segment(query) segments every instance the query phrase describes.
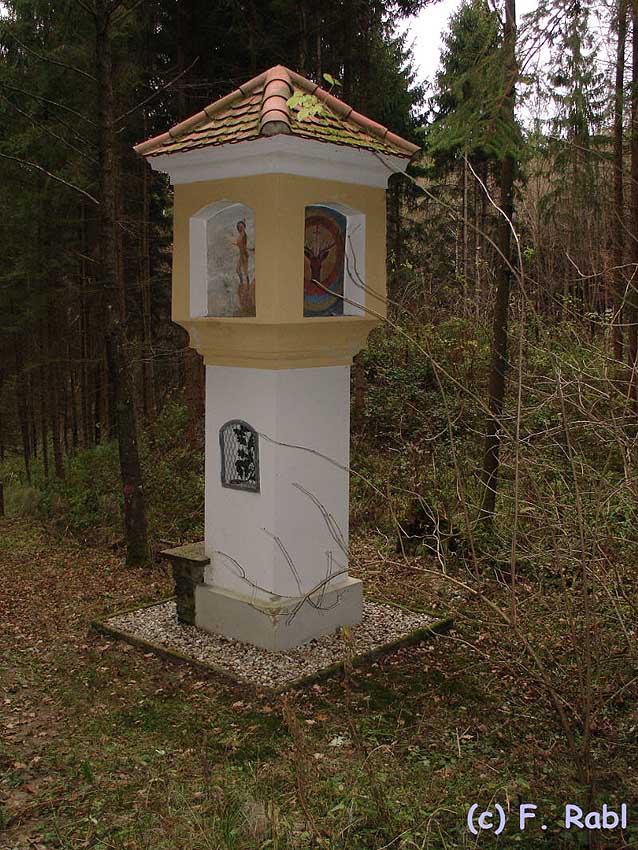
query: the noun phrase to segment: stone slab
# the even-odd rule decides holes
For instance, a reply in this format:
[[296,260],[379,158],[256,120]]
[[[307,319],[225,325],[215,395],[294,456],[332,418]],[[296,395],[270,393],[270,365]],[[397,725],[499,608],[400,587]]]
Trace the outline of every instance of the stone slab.
[[341,627],[355,625],[361,621],[363,604],[363,585],[360,580],[347,577],[324,591],[306,597],[277,599],[269,601],[244,596],[222,588],[210,585],[198,585],[195,589],[196,626],[206,631],[273,651],[293,649],[323,635],[334,633]]

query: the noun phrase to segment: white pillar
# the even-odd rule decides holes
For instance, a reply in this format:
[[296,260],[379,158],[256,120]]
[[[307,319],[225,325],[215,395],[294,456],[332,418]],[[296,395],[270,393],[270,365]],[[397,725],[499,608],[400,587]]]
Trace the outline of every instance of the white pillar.
[[[208,366],[206,392],[206,472],[205,547],[211,563],[197,597],[197,622],[202,628],[273,649],[285,649],[360,620],[362,607],[362,583],[347,576],[349,481],[349,397],[350,369],[346,366],[277,370]],[[243,420],[258,433],[259,493],[223,487],[221,472],[220,428],[229,420]]]

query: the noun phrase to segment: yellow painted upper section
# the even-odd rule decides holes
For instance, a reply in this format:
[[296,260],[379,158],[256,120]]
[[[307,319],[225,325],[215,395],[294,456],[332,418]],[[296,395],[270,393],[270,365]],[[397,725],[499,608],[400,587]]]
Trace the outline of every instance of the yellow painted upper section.
[[[178,185],[174,186],[174,232],[172,310],[173,320],[187,329],[193,346],[203,355],[207,364],[250,366],[257,368],[289,368],[350,363],[353,356],[364,347],[368,333],[386,313],[386,198],[385,189],[285,174],[268,174]],[[223,200],[244,204],[252,208],[255,218],[255,278],[256,316],[251,318],[193,318],[190,309],[190,259],[189,236],[190,218],[208,205]],[[365,290],[358,290],[357,299],[364,307],[364,315],[312,318],[303,317],[305,206],[332,203],[342,204],[366,215],[365,234]]]

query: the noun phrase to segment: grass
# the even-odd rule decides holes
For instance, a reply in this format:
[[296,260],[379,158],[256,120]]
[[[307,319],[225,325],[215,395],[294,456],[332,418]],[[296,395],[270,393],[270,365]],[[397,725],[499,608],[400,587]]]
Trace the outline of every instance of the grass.
[[[20,519],[0,524],[0,604],[4,622],[0,676],[5,733],[0,759],[2,769],[1,848],[160,848],[255,850],[259,848],[331,848],[335,850],[380,850],[384,848],[458,848],[476,846],[464,823],[470,803],[499,799],[515,813],[520,800],[535,801],[547,816],[553,848],[579,846],[557,824],[563,800],[580,797],[554,716],[534,685],[502,674],[464,644],[470,632],[456,632],[403,650],[352,673],[346,681],[334,679],[282,697],[254,694],[91,633],[87,628],[92,617],[169,591],[166,574],[127,572],[111,551],[83,548],[68,540],[49,541],[45,533]],[[489,847],[548,847],[546,836],[519,832],[512,823],[501,838],[490,838]],[[442,591],[421,578],[419,595],[410,588],[412,599],[428,605],[449,603]],[[618,752],[608,767],[623,777],[609,795],[631,796],[628,766]],[[479,647],[499,638],[497,630],[483,634]],[[369,583],[377,583],[372,562]]]

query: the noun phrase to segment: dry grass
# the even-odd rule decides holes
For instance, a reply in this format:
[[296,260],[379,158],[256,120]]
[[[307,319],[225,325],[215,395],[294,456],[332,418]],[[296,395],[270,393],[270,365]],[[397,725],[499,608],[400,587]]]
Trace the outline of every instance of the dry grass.
[[[436,567],[424,559],[388,559],[369,542],[355,544],[354,562],[376,597],[454,609],[460,619],[457,631],[423,646],[407,648],[349,677],[346,687],[337,679],[288,696],[288,703],[254,694],[95,636],[87,629],[90,618],[167,592],[167,576],[128,573],[112,553],[82,549],[70,541],[53,541],[20,521],[0,525],[0,610],[3,615],[0,709],[5,728],[2,749],[2,848],[204,848],[330,848],[357,849],[475,847],[464,825],[468,805],[497,798],[514,813],[521,799],[536,802],[547,816],[553,847],[570,847],[558,820],[564,800],[580,797],[559,725],[535,676],[527,677],[519,659],[506,663],[502,628],[482,615],[480,603],[444,577],[423,572]],[[605,754],[605,799],[633,799],[631,726],[637,722],[633,685],[618,696],[597,734],[597,747]],[[512,826],[497,846],[546,847],[541,834],[521,834]],[[619,835],[605,846],[627,846]]]

